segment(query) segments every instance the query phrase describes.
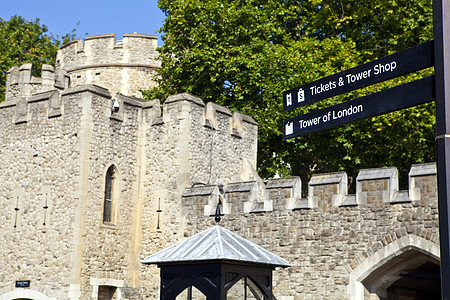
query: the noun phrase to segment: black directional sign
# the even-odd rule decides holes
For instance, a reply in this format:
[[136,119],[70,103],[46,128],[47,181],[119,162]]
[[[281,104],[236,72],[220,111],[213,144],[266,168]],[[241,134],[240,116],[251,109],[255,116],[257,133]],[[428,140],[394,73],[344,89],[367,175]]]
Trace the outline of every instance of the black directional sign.
[[428,102],[433,101],[434,97],[434,77],[432,76],[402,85],[373,94],[339,104],[289,119],[284,120],[284,139],[287,139],[314,132],[323,130],[362,119],[406,108]]
[[356,89],[432,66],[435,66],[435,76],[426,78],[357,99],[289,119],[284,121],[284,139],[286,139],[321,130],[369,117],[378,115],[435,100],[436,106],[436,144],[439,220],[441,285],[441,299],[450,299],[450,232],[450,99],[450,66],[450,39],[445,37],[450,36],[450,1],[442,0],[433,0],[433,31],[435,40],[337,74],[316,81],[288,91],[283,93],[283,99],[284,111],[288,110]]
[[342,72],[321,79],[284,92],[283,95],[283,105],[285,111],[309,104],[324,99],[354,90],[400,76],[433,66],[433,42],[432,41],[407,49]]

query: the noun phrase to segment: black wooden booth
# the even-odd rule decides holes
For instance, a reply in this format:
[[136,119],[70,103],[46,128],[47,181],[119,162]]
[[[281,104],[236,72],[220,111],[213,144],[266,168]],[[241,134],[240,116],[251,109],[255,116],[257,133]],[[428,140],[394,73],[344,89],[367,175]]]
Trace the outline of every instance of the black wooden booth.
[[144,259],[141,263],[148,264],[157,264],[161,271],[160,300],[166,300],[185,299],[189,300],[196,299],[216,300],[235,299],[253,299],[270,300],[275,299],[272,293],[272,271],[277,267],[288,267],[289,263],[285,260],[218,225],[211,228]]

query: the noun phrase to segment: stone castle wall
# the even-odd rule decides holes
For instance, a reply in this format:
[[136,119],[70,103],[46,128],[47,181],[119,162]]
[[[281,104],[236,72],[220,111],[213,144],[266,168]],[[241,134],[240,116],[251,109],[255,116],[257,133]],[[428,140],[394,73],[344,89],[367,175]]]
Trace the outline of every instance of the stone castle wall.
[[5,101],[8,101],[17,98],[29,99],[32,95],[49,91],[52,91],[56,89],[61,90],[70,87],[70,78],[65,71],[60,69],[55,72],[53,66],[45,64],[43,64],[40,78],[32,76],[32,63],[25,63],[20,68],[17,66],[12,67],[7,73],[6,97]]
[[[258,183],[254,181],[229,184],[224,187],[222,210],[225,214],[222,219],[221,225],[289,261],[292,266],[274,272],[274,295],[279,299],[363,299],[380,291],[364,281],[366,276],[381,266],[383,260],[371,264],[375,256],[387,260],[416,248],[428,253],[434,263],[438,263],[439,249],[438,215],[436,181],[436,168],[434,164],[414,165],[410,173],[410,190],[399,192],[396,168],[362,170],[357,179],[357,194],[347,195],[346,173],[341,173],[314,175],[308,184],[309,198],[300,199],[301,183],[299,178],[286,178],[269,180],[265,186],[265,201],[272,205],[258,201]],[[219,200],[218,186],[198,186],[187,189],[183,197],[183,205],[186,224],[183,235],[191,236],[213,225],[213,209]],[[392,284],[393,277],[383,279]],[[418,254],[415,259],[420,260]]]
[[[0,107],[2,139],[0,174],[1,182],[0,194],[3,207],[0,219],[0,238],[2,242],[0,248],[0,263],[2,267],[0,278],[2,288],[11,289],[14,281],[32,278],[32,287],[56,299],[64,299],[69,289],[67,283],[73,269],[72,261],[75,245],[74,234],[75,230],[74,225],[77,214],[78,193],[79,189],[78,180],[80,172],[79,155],[79,137],[80,115],[77,103],[72,102],[70,95],[59,95],[57,91],[35,95],[26,102],[3,102]],[[65,118],[57,117],[49,117],[51,97],[66,103],[64,107]]]
[[[142,236],[141,251],[138,256],[139,261],[150,251],[156,252],[184,238],[183,229],[185,222],[182,213],[181,197],[186,188],[201,182],[207,184],[231,181],[249,180],[256,167],[256,158],[257,126],[254,120],[250,117],[238,114],[232,114],[225,108],[212,103],[205,105],[201,99],[188,94],[180,94],[169,97],[164,103],[162,118],[157,115],[148,125],[153,124],[151,129],[147,130],[143,140],[145,156],[143,162],[147,171],[143,174],[144,182],[142,221]],[[156,267],[141,266],[142,272],[140,276],[146,286],[151,287],[154,297],[158,296],[159,276]]]
[[[140,262],[141,254],[161,250],[165,245],[182,239],[181,198],[185,188],[200,180],[211,183],[247,178],[255,169],[257,125],[252,118],[239,114],[232,115],[227,109],[213,104],[205,105],[202,100],[187,94],[176,95],[167,100],[161,113],[159,100],[145,101],[135,98],[118,95],[116,100],[120,107],[116,112],[112,107],[112,97],[108,90],[94,85],[76,85],[62,90],[58,88],[26,97],[16,96],[1,104],[0,109],[3,119],[1,140],[2,182],[0,189],[6,209],[0,214],[3,246],[1,250],[5,272],[1,272],[0,296],[15,291],[14,282],[20,280],[32,280],[32,289],[56,299],[87,299],[98,295],[100,286],[115,286],[120,288],[120,297],[133,299],[137,295],[157,295],[159,279],[154,269],[143,267]],[[115,205],[113,222],[107,224],[102,221],[106,171],[113,164],[117,170],[118,192]]]

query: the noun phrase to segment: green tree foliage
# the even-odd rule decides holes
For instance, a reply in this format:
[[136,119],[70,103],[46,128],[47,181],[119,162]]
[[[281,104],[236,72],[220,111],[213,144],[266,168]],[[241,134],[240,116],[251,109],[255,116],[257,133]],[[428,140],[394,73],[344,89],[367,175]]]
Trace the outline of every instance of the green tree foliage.
[[306,183],[308,173],[346,170],[352,179],[361,168],[395,165],[406,175],[412,163],[432,161],[434,157],[434,106],[429,104],[365,120],[331,130],[283,141],[282,136],[282,120],[411,80],[429,74],[430,70],[384,83],[297,109],[293,112],[282,112],[282,92],[286,90],[341,71],[432,39],[432,0],[369,0],[359,1],[341,0],[337,1],[303,0],[244,0],[240,1],[218,0],[159,0],[159,6],[166,16],[162,29],[164,45],[159,49],[163,66],[158,75],[159,87],[146,92],[146,97],[165,99],[168,95],[185,91],[199,96],[205,101],[213,101],[253,116],[259,124],[259,139],[258,168],[261,175],[267,178],[277,173],[286,176],[299,174]]
[[48,29],[45,25],[39,24],[39,19],[33,21],[26,21],[23,17],[17,16],[13,16],[8,22],[0,18],[0,101],[3,101],[5,97],[6,73],[12,66],[19,66],[24,63],[31,62],[37,71],[41,69],[42,64],[53,64],[59,44],[47,33]]

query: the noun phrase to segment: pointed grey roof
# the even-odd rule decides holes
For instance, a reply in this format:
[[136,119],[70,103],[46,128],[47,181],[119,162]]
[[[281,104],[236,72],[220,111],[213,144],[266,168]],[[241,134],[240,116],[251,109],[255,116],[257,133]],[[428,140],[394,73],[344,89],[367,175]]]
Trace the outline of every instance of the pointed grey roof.
[[159,252],[145,258],[141,263],[148,264],[157,264],[166,263],[220,260],[237,261],[242,262],[268,265],[272,266],[289,267],[290,265],[287,261],[277,256],[257,245],[218,225],[213,227]]

